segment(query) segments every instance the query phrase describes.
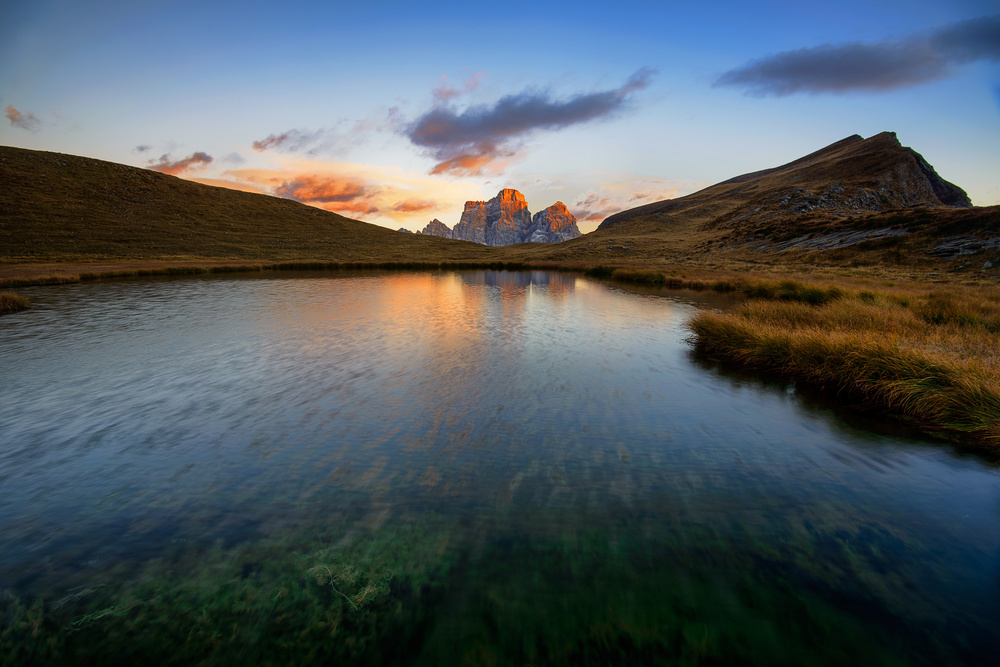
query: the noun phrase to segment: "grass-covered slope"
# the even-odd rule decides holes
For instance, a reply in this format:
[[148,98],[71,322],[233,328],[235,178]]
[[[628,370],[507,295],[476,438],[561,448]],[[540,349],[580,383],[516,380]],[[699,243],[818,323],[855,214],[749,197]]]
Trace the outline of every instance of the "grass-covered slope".
[[808,288],[790,283],[759,291],[732,313],[701,312],[689,324],[699,351],[751,368],[769,371],[831,393],[848,402],[913,423],[923,429],[1000,452],[1000,292],[996,288],[952,286],[944,289],[888,288],[879,291]]
[[0,262],[43,262],[175,259],[231,259],[256,260],[313,259],[353,261],[433,261],[492,258],[488,249],[474,244],[400,233],[285,199],[205,185],[148,170],[76,156],[0,146]]

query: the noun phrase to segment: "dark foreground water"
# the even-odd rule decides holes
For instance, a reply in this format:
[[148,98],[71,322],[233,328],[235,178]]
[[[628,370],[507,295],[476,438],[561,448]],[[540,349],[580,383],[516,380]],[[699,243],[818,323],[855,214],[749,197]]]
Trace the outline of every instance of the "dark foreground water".
[[699,306],[695,297],[638,294],[564,274],[472,272],[144,280],[24,289],[36,307],[0,320],[0,579],[0,647],[9,662],[124,663],[136,660],[225,663],[515,664],[993,664],[1000,655],[1000,474],[996,465],[876,424],[845,418],[785,386],[730,374],[692,356],[683,325]]

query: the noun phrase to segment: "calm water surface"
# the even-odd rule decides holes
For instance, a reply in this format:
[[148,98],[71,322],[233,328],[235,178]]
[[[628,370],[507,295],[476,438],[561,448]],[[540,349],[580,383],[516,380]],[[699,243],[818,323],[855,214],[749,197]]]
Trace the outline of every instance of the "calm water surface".
[[[768,664],[827,658],[891,664],[996,664],[1000,650],[1000,472],[994,464],[877,424],[858,425],[785,386],[727,373],[691,354],[683,324],[700,306],[695,295],[638,294],[565,274],[472,272],[144,280],[24,289],[36,307],[0,320],[0,589],[54,601],[99,584],[107,589],[141,576],[151,562],[186,563],[186,554],[302,553],[340,549],[375,560],[387,571],[383,594],[395,602],[395,627],[359,660],[408,663],[698,662],[714,655]],[[405,636],[406,650],[385,647]]]

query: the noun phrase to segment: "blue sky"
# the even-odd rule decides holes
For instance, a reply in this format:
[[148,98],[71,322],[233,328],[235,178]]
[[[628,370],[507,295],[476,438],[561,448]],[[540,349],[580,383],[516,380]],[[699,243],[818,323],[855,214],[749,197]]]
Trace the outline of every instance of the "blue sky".
[[868,136],[890,129],[981,205],[1000,204],[1000,13],[993,2],[965,0],[956,2],[720,3],[699,6],[658,2],[582,2],[481,4],[379,2],[351,3],[288,2],[5,0],[0,12],[0,144],[64,152],[159,169],[186,178],[293,198],[392,228],[420,229],[434,216],[453,227],[467,199],[487,199],[505,186],[521,190],[535,212],[561,199],[590,231],[607,214],[636,205],[683,194],[742,173],[779,165],[852,134]]

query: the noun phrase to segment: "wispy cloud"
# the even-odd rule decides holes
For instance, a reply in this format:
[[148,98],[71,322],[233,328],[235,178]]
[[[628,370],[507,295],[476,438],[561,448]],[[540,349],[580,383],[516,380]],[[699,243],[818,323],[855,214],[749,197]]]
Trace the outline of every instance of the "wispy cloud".
[[9,119],[11,126],[33,132],[37,132],[41,126],[41,121],[32,113],[24,113],[19,111],[11,105],[6,106],[6,117]]
[[477,88],[480,81],[483,76],[483,72],[478,72],[470,75],[460,88],[456,88],[449,85],[447,81],[447,75],[442,75],[442,82],[440,86],[433,91],[434,99],[439,102],[445,103],[462,95],[472,92]]
[[538,130],[558,130],[572,125],[614,116],[628,106],[631,94],[648,87],[655,72],[648,68],[641,68],[619,88],[587,94],[579,94],[563,100],[552,99],[549,92],[530,90],[502,97],[492,105],[471,106],[459,111],[447,105],[448,96],[435,90],[436,106],[405,127],[404,134],[415,145],[427,150],[438,161],[431,174],[480,175],[489,171],[497,171],[520,150],[520,141]]
[[323,137],[326,130],[318,130],[314,131],[293,129],[279,134],[270,134],[266,138],[254,141],[252,145],[253,149],[259,152],[271,149],[280,149],[290,152],[303,152]]
[[152,149],[152,145],[142,144],[143,145],[138,145],[133,148],[133,152],[140,153],[145,153]]
[[204,152],[199,151],[179,160],[173,160],[170,154],[164,154],[157,160],[151,160],[148,164],[151,169],[167,174],[176,175],[186,171],[195,166],[209,164],[213,161],[213,157]]
[[713,85],[741,87],[754,96],[785,96],[797,93],[843,93],[855,91],[885,91],[921,84],[952,76],[955,66],[981,60],[1000,61],[1000,14],[952,24],[934,31],[915,34],[902,39],[868,43],[830,44],[784,52],[758,60],[723,74]]
[[432,200],[416,199],[406,199],[408,200],[396,202],[391,208],[392,212],[407,213],[413,213],[437,209],[438,203]]
[[384,131],[395,131],[402,122],[397,107],[391,107],[383,114],[360,120],[343,120],[336,123],[331,127],[314,130],[306,129],[292,129],[279,133],[271,134],[264,138],[252,142],[253,149],[258,152],[273,151],[314,156],[322,154],[342,154],[365,143],[371,134]]

